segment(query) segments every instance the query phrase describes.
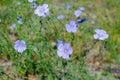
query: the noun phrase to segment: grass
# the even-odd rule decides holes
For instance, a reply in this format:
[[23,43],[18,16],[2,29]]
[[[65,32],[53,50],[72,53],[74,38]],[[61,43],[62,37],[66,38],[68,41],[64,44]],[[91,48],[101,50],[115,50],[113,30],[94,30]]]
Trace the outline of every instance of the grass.
[[[26,0],[18,0],[22,3],[19,7],[17,4],[17,0],[11,1],[13,0],[1,0],[0,3],[0,80],[34,80],[32,79],[39,80],[118,80],[119,76],[118,77],[119,73],[116,73],[112,71],[112,69],[116,69],[116,65],[118,70],[119,69],[120,61],[119,62],[120,54],[120,36],[119,38],[120,30],[120,13],[120,4],[119,6],[120,1],[118,0],[87,0],[89,1],[81,0],[73,0],[75,1],[69,0],[38,0],[36,1],[37,5],[41,5],[45,3],[49,5],[50,12],[50,16],[46,17],[47,18],[39,17],[34,14],[34,9],[31,8],[31,3],[30,3]],[[66,60],[59,57],[58,57],[57,53],[57,49],[55,48],[55,44],[57,40],[63,40],[66,42],[70,43],[73,49],[73,52],[71,56],[70,55],[70,60]],[[88,21],[81,24],[79,24],[77,32],[75,34],[69,33],[66,31],[65,26],[70,20],[74,20],[75,21],[80,18],[86,18],[89,20]],[[95,41],[93,37],[94,33],[94,29],[97,29],[95,28],[100,28],[105,30],[109,35],[109,38],[103,41],[97,41],[95,45],[94,42]],[[21,54],[14,50],[14,42],[17,40],[23,40],[25,41],[27,45],[27,49]],[[75,18],[74,14],[74,10],[77,10],[80,6],[84,6],[86,9],[83,13],[79,18]],[[16,17],[20,15],[23,21],[25,23],[21,25],[19,24],[18,23]],[[65,16],[64,20],[58,20],[57,21],[56,16],[62,14]],[[13,30],[9,30],[10,26],[15,23],[18,26]],[[71,4],[71,8],[67,10],[64,6],[69,2]],[[102,57],[102,63],[99,65],[95,63],[100,63],[99,58],[101,55]],[[104,51],[102,47],[103,45],[105,46],[105,50]],[[95,60],[94,56],[98,56],[97,60],[96,58]],[[91,61],[92,57],[93,61]]]

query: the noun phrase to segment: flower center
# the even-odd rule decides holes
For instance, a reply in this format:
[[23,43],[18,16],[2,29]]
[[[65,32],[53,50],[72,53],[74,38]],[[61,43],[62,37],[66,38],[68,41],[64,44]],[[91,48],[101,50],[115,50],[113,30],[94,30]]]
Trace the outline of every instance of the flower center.
[[73,27],[75,26],[70,26],[71,29],[75,28]]
[[23,46],[24,45],[20,44],[19,47],[22,48]]
[[44,12],[44,9],[42,8],[38,11],[43,12]]
[[64,50],[65,54],[68,50],[66,49]]
[[104,35],[100,33],[99,36],[102,37]]

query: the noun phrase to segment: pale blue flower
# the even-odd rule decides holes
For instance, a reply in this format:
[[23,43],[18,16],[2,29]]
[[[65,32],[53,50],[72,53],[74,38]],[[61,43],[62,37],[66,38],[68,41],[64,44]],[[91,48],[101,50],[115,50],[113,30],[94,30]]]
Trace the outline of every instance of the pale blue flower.
[[107,39],[109,36],[104,30],[100,29],[95,29],[94,39],[103,40]]
[[20,20],[22,18],[19,16],[17,16],[17,20]]
[[64,18],[64,16],[62,15],[60,15],[58,16],[57,17],[58,20],[63,20]]
[[22,18],[19,16],[17,16],[18,25],[19,24],[23,24]]
[[31,6],[31,8],[36,9],[34,8],[38,8],[37,7],[36,3],[32,3]]
[[68,2],[65,6],[65,8],[69,9],[70,8],[70,4]]
[[83,18],[78,20],[75,22],[78,24],[80,24],[87,21],[87,18]]
[[43,4],[42,6],[38,6],[35,10],[34,12],[36,15],[45,17],[49,15],[49,11],[48,4]]
[[16,26],[16,24],[12,24],[10,27],[10,30],[13,30]]
[[67,25],[66,23],[66,28],[67,32],[74,33],[77,31],[78,27],[75,21],[70,21]]
[[28,2],[32,3],[33,2],[37,0],[28,0]]
[[21,18],[19,21],[18,19],[18,24],[23,24],[23,22]]
[[80,7],[79,9],[82,11],[86,10],[85,9],[85,7]]
[[21,5],[21,2],[19,1],[16,3],[19,5]]
[[24,40],[17,40],[14,45],[14,49],[18,52],[21,53],[25,51],[26,49],[26,44]]
[[57,44],[56,42],[57,47],[61,44],[65,43],[64,42],[63,40],[57,40]]
[[113,72],[120,74],[120,69],[115,68],[114,70],[113,68]]
[[81,10],[75,10],[74,12],[74,16],[77,17],[81,16],[82,12]]
[[50,15],[50,12],[49,11],[42,16],[45,17],[46,17]]
[[70,45],[69,43],[61,43],[58,47],[57,53],[59,57],[61,57],[65,59],[69,59],[69,55],[72,54],[73,50]]

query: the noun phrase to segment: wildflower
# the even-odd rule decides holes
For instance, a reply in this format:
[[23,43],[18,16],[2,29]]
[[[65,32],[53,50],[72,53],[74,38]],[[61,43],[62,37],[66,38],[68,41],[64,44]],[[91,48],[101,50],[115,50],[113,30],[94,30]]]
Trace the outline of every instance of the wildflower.
[[21,5],[21,2],[19,1],[16,3],[19,5]]
[[70,4],[68,2],[65,6],[65,8],[69,9],[70,8]]
[[57,40],[57,44],[56,42],[57,47],[61,44],[65,43],[64,42],[63,40]]
[[42,16],[45,17],[46,17],[50,15],[50,14],[49,10],[45,15]]
[[56,17],[58,18],[56,19],[60,20],[64,19],[64,16],[62,15],[60,15]]
[[36,15],[45,17],[49,15],[49,13],[48,4],[43,4],[42,6],[38,6],[35,10],[34,12]]
[[72,54],[73,51],[69,43],[61,43],[58,47],[58,51],[57,52],[58,56],[64,58],[65,59],[69,59],[69,55]]
[[18,19],[18,24],[23,24],[23,22],[21,18],[19,21]]
[[32,3],[33,2],[37,0],[28,0],[28,2]]
[[76,23],[79,24],[87,21],[87,18],[84,18],[77,20]]
[[79,10],[84,11],[85,9],[85,7],[80,7]]
[[17,16],[17,20],[20,20],[22,18],[19,16]]
[[17,16],[18,25],[19,24],[23,24],[23,22],[20,16]]
[[108,38],[109,36],[104,30],[100,29],[95,29],[96,34],[95,32],[94,37],[94,38],[100,40],[104,40]]
[[74,21],[70,21],[67,25],[66,23],[66,28],[67,32],[70,32],[75,33],[76,32],[78,28],[76,22]]
[[32,0],[28,0],[28,2],[32,3],[34,1]]
[[15,42],[14,49],[20,53],[21,53],[26,50],[26,44],[24,40],[18,40]]
[[10,27],[10,30],[13,30],[16,26],[16,24],[12,24]]
[[36,3],[32,3],[31,6],[31,8],[35,9],[37,7]]
[[118,73],[120,73],[120,69],[113,69],[113,72]]
[[83,11],[77,10],[75,10],[74,13],[75,17],[77,17],[81,16],[82,12]]

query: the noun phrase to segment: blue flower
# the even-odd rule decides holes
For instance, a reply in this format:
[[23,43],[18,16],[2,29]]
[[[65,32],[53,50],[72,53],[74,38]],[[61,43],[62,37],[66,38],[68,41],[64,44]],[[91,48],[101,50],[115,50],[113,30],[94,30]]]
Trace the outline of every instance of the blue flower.
[[86,10],[85,9],[85,7],[80,7],[79,9],[82,11]]
[[19,24],[23,24],[22,18],[19,16],[17,16],[18,25]]
[[65,43],[64,42],[63,40],[57,40],[57,44],[56,42],[57,47],[61,44]]
[[75,10],[74,13],[75,17],[77,17],[81,16],[82,12],[81,10]]
[[32,3],[33,2],[37,0],[28,0],[28,2]]
[[87,21],[87,18],[84,18],[77,20],[76,23],[79,24]]
[[66,23],[66,28],[67,32],[75,33],[76,32],[78,28],[76,22],[74,21],[70,21],[67,25]]
[[25,51],[26,49],[26,44],[24,40],[17,40],[14,45],[14,49],[18,52],[21,53]]
[[94,37],[94,39],[103,40],[107,39],[109,36],[104,30],[100,29],[95,29],[96,34],[95,32]]
[[16,26],[16,24],[12,24],[10,27],[10,30],[13,30]]
[[45,17],[46,17],[50,15],[50,12],[49,11],[42,16]]
[[31,6],[31,8],[35,9],[37,7],[36,3],[32,3]]
[[34,12],[36,15],[45,17],[49,15],[49,11],[48,4],[43,4],[42,6],[38,6],[35,10]]
[[56,17],[58,18],[56,19],[60,20],[64,19],[64,16],[62,15],[60,15]]
[[18,24],[23,24],[23,22],[21,18],[19,21],[18,19]]
[[65,6],[65,8],[69,9],[70,8],[70,4],[68,2]]
[[17,20],[20,20],[22,18],[19,16],[17,16]]
[[19,5],[21,5],[21,2],[19,1],[16,3]]
[[120,73],[120,69],[113,69],[113,72],[118,73]]
[[70,45],[69,43],[61,43],[58,47],[57,53],[59,57],[61,57],[65,59],[69,59],[69,55],[72,54],[73,50]]

